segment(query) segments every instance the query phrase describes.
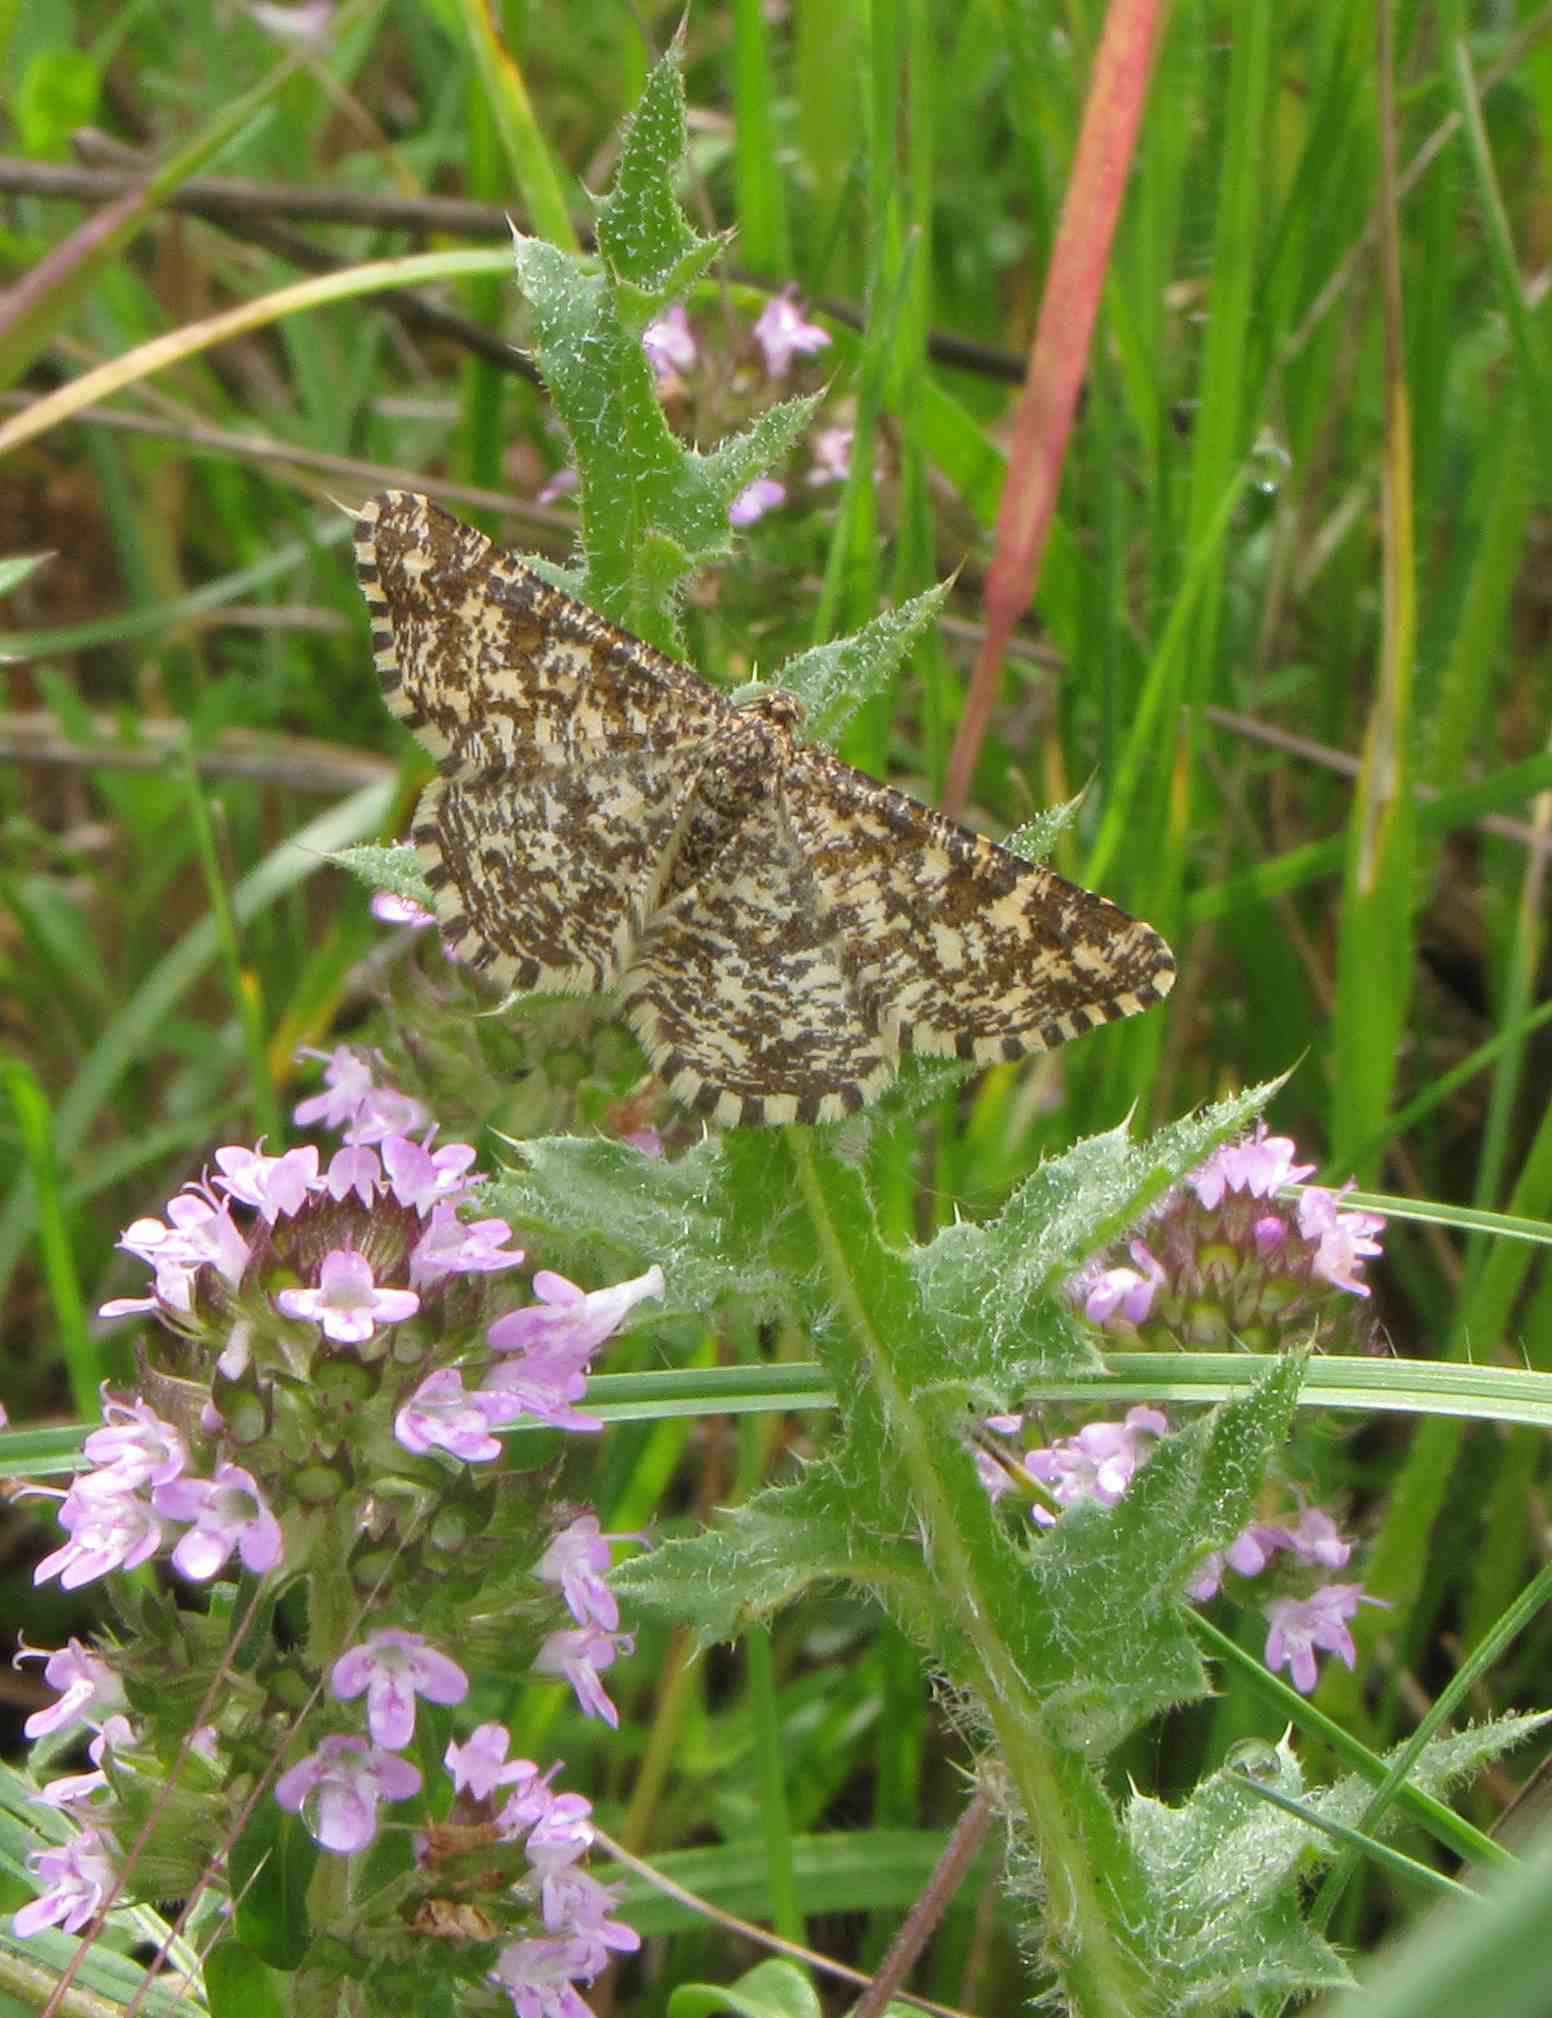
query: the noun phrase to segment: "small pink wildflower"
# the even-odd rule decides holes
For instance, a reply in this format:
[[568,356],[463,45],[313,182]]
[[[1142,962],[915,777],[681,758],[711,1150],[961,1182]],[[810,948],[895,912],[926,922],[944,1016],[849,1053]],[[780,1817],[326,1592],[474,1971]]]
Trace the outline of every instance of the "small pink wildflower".
[[835,426],[817,432],[812,441],[812,461],[807,480],[811,486],[820,487],[843,482],[849,477],[855,430],[849,427]]
[[1353,1209],[1340,1210],[1340,1196],[1320,1187],[1309,1187],[1300,1194],[1298,1212],[1300,1233],[1318,1244],[1313,1273],[1338,1289],[1366,1299],[1370,1294],[1369,1286],[1357,1278],[1357,1271],[1363,1259],[1375,1257],[1382,1251],[1375,1236],[1384,1230],[1385,1222],[1381,1216]]
[[423,1635],[385,1627],[339,1657],[331,1671],[330,1686],[336,1697],[344,1702],[366,1691],[368,1728],[376,1744],[396,1751],[408,1744],[414,1732],[416,1695],[447,1706],[461,1702],[468,1693],[468,1678],[458,1664],[430,1644]]
[[282,1313],[293,1318],[319,1324],[327,1337],[340,1344],[361,1344],[370,1339],[377,1325],[397,1323],[415,1314],[421,1301],[413,1291],[377,1288],[367,1258],[352,1250],[333,1250],[323,1258],[318,1287],[283,1289],[275,1299]]
[[572,1616],[581,1625],[593,1624],[612,1632],[619,1624],[618,1604],[603,1578],[613,1564],[609,1539],[602,1535],[597,1514],[586,1514],[573,1521],[553,1538],[533,1568],[538,1580],[559,1585]]
[[698,344],[683,304],[675,304],[644,328],[641,341],[660,385],[665,388],[676,388],[680,374],[691,369],[697,360]]
[[753,328],[753,336],[763,355],[769,377],[779,380],[786,377],[795,356],[813,354],[830,345],[832,339],[822,327],[806,321],[796,301],[796,289],[789,288],[770,299]]
[[654,1264],[643,1276],[590,1293],[549,1270],[536,1272],[532,1287],[540,1302],[500,1317],[489,1329],[489,1344],[499,1352],[521,1352],[542,1344],[584,1361],[616,1331],[636,1303],[663,1295],[664,1279],[662,1269]]
[[1368,1596],[1359,1583],[1328,1585],[1305,1599],[1280,1598],[1270,1601],[1264,1609],[1270,1626],[1265,1651],[1266,1665],[1274,1671],[1286,1662],[1295,1688],[1306,1696],[1314,1689],[1317,1678],[1315,1649],[1335,1653],[1351,1672],[1356,1666],[1356,1648],[1347,1624],[1356,1614],[1360,1603],[1381,1604],[1385,1601]]
[[416,1289],[426,1289],[455,1274],[497,1272],[521,1265],[524,1252],[502,1245],[511,1238],[511,1228],[503,1219],[493,1218],[469,1222],[459,1219],[456,1204],[444,1196],[433,1206],[423,1232],[410,1257],[409,1278]]
[[[329,1131],[339,1133],[347,1144],[375,1144],[394,1134],[413,1134],[426,1128],[430,1118],[422,1104],[397,1089],[376,1085],[370,1062],[345,1045],[328,1054],[324,1075],[326,1091],[302,1101],[292,1112],[299,1128],[317,1123]],[[317,1057],[325,1055],[306,1050],[302,1055]]]
[[311,1193],[321,1188],[318,1150],[313,1145],[298,1147],[278,1157],[266,1156],[260,1149],[232,1146],[217,1148],[213,1157],[223,1174],[213,1181],[231,1198],[256,1208],[266,1223],[273,1227],[281,1217],[297,1214]]
[[128,1704],[120,1679],[109,1663],[74,1637],[64,1648],[48,1651],[22,1645],[12,1661],[15,1666],[25,1659],[44,1660],[44,1679],[50,1687],[61,1692],[56,1702],[30,1714],[23,1726],[26,1737],[35,1739],[62,1731],[79,1722],[96,1729]]
[[619,1713],[597,1678],[600,1671],[611,1666],[620,1655],[631,1651],[635,1642],[632,1634],[611,1634],[596,1627],[580,1627],[553,1632],[541,1645],[533,1663],[534,1672],[564,1678],[570,1683],[582,1710],[618,1728]]
[[369,907],[373,916],[383,923],[408,926],[419,929],[435,924],[435,914],[412,900],[385,889],[379,889],[374,892]]
[[287,1811],[301,1814],[310,1832],[323,1847],[338,1854],[351,1854],[366,1848],[376,1835],[378,1803],[408,1799],[420,1790],[423,1776],[413,1764],[356,1736],[336,1735],[325,1738],[316,1750],[282,1775],[274,1787],[275,1799]]
[[35,1585],[57,1574],[62,1588],[72,1590],[118,1569],[134,1569],[154,1555],[164,1539],[163,1522],[110,1469],[81,1476],[64,1497],[57,1518],[71,1539],[42,1560],[33,1571]]
[[730,523],[736,526],[745,526],[753,523],[786,501],[786,487],[780,481],[767,477],[761,477],[750,484],[733,500],[728,513]]
[[1221,1204],[1226,1191],[1241,1192],[1260,1198],[1272,1198],[1280,1188],[1296,1184],[1312,1173],[1314,1166],[1295,1163],[1296,1147],[1290,1138],[1269,1136],[1263,1119],[1249,1139],[1223,1145],[1185,1180],[1202,1205],[1211,1210]]
[[513,1420],[516,1412],[509,1396],[466,1390],[459,1368],[440,1368],[425,1377],[395,1417],[395,1438],[407,1450],[419,1455],[440,1448],[467,1463],[487,1463],[500,1455],[504,1446],[490,1431]]
[[106,1843],[96,1831],[89,1828],[64,1845],[29,1854],[27,1861],[30,1872],[46,1881],[46,1888],[37,1898],[20,1908],[13,1916],[13,1933],[23,1941],[48,1927],[57,1926],[70,1935],[79,1932],[94,1919],[113,1890],[117,1874]]
[[263,1575],[279,1564],[284,1549],[281,1528],[249,1470],[227,1462],[208,1481],[183,1477],[155,1487],[152,1497],[156,1511],[167,1518],[194,1523],[173,1548],[172,1565],[191,1580],[202,1581],[218,1573],[235,1549],[247,1571]]
[[480,1725],[463,1744],[451,1740],[444,1753],[444,1764],[453,1779],[455,1790],[481,1802],[505,1786],[527,1784],[538,1775],[538,1767],[529,1760],[507,1758],[512,1738],[504,1725],[493,1721]]
[[87,1434],[82,1449],[94,1465],[113,1472],[127,1488],[166,1483],[179,1476],[188,1460],[187,1444],[176,1426],[163,1420],[149,1403],[137,1396],[126,1405],[102,1390],[104,1426]]

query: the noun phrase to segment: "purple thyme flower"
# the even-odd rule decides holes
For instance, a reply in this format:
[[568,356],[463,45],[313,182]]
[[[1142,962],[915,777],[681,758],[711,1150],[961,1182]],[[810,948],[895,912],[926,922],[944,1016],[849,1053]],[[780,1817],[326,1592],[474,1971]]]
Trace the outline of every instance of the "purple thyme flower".
[[58,1573],[62,1589],[75,1589],[116,1569],[134,1569],[155,1554],[164,1537],[163,1523],[146,1503],[135,1495],[111,1469],[81,1475],[64,1496],[57,1518],[71,1540],[45,1558],[34,1569],[34,1584],[39,1584]]
[[510,1394],[480,1390],[467,1391],[458,1368],[441,1368],[427,1376],[395,1416],[395,1437],[404,1448],[421,1456],[438,1447],[469,1464],[488,1462],[501,1454],[503,1446],[490,1431],[513,1421],[523,1410]]
[[354,1197],[363,1210],[371,1211],[383,1187],[383,1173],[381,1160],[376,1149],[366,1145],[349,1145],[341,1148],[331,1157],[322,1187],[336,1204]]
[[1356,1279],[1361,1260],[1378,1255],[1381,1250],[1375,1236],[1385,1228],[1383,1217],[1358,1210],[1340,1210],[1340,1196],[1320,1187],[1308,1187],[1300,1196],[1298,1210],[1300,1232],[1306,1239],[1318,1243],[1313,1272],[1336,1288],[1366,1299],[1371,1294],[1368,1285]]
[[467,1173],[478,1157],[475,1147],[462,1143],[447,1143],[434,1151],[404,1136],[387,1138],[382,1145],[382,1161],[395,1197],[407,1208],[425,1217],[443,1199],[456,1204],[470,1189]]
[[109,1751],[122,1752],[134,1746],[137,1737],[128,1719],[120,1714],[108,1718],[89,1744],[88,1753],[96,1771],[60,1777],[48,1782],[32,1799],[63,1812],[89,1808],[99,1793],[111,1787],[102,1763]]
[[458,1664],[431,1646],[424,1636],[388,1627],[377,1631],[336,1660],[329,1682],[334,1695],[344,1702],[366,1691],[368,1729],[378,1745],[394,1751],[408,1744],[414,1732],[414,1699],[417,1694],[447,1706],[461,1702],[468,1692],[468,1678]]
[[102,1405],[105,1418],[120,1417],[120,1422],[107,1421],[84,1439],[83,1452],[96,1465],[115,1473],[127,1488],[168,1483],[179,1475],[188,1461],[187,1445],[178,1429],[158,1416],[149,1403],[137,1397],[126,1403],[117,1400],[103,1387]]
[[663,1296],[664,1280],[661,1268],[655,1264],[643,1276],[590,1293],[549,1270],[536,1272],[532,1289],[541,1302],[504,1315],[488,1329],[489,1344],[498,1352],[522,1352],[543,1345],[584,1363],[617,1329],[636,1302]]
[[1221,1349],[1234,1344],[1264,1352],[1313,1342],[1327,1349],[1355,1349],[1368,1336],[1368,1324],[1353,1308],[1370,1294],[1358,1274],[1362,1261],[1380,1251],[1374,1237],[1383,1224],[1375,1215],[1342,1209],[1339,1194],[1308,1186],[1289,1204],[1280,1194],[1309,1174],[1311,1166],[1298,1163],[1291,1139],[1269,1135],[1262,1123],[1249,1139],[1222,1146],[1171,1193],[1147,1221],[1145,1237],[1131,1239],[1125,1256],[1099,1256],[1069,1282],[1069,1292],[1091,1321],[1115,1331],[1141,1333],[1141,1342],[1176,1349]]
[[381,922],[409,926],[417,929],[432,925],[436,922],[434,914],[412,900],[382,888],[374,892],[369,907],[373,916]]
[[768,375],[773,379],[786,378],[794,356],[813,354],[830,345],[832,337],[821,327],[806,321],[796,302],[796,289],[788,288],[770,299],[754,326],[752,334],[763,355]]
[[59,1926],[65,1933],[78,1933],[96,1917],[113,1891],[117,1875],[105,1839],[90,1827],[64,1845],[28,1854],[27,1863],[32,1874],[46,1881],[46,1890],[13,1915],[13,1931],[18,1939],[26,1939],[48,1927]]
[[394,1324],[414,1315],[421,1303],[415,1292],[376,1287],[368,1260],[355,1250],[333,1250],[323,1259],[317,1288],[282,1289],[275,1301],[285,1316],[319,1324],[327,1337],[340,1344],[361,1344],[370,1339],[378,1324]]
[[1266,1665],[1274,1671],[1286,1661],[1294,1687],[1306,1696],[1313,1690],[1317,1677],[1314,1649],[1335,1653],[1351,1672],[1356,1666],[1356,1648],[1346,1622],[1355,1616],[1360,1603],[1381,1604],[1385,1602],[1365,1594],[1360,1583],[1328,1585],[1305,1599],[1283,1598],[1271,1600],[1265,1608],[1270,1627],[1265,1650]]
[[379,1088],[373,1078],[371,1063],[345,1045],[327,1055],[306,1049],[302,1055],[327,1058],[324,1079],[328,1092],[305,1099],[292,1112],[299,1128],[319,1123],[328,1130],[340,1133],[347,1144],[376,1144],[391,1135],[406,1135],[425,1129],[430,1119],[422,1104],[395,1088]]
[[745,526],[753,523],[786,501],[786,486],[777,480],[766,476],[755,480],[737,495],[730,506],[728,514],[730,523],[736,526]]
[[533,1574],[541,1581],[559,1585],[573,1618],[581,1625],[597,1625],[611,1632],[619,1626],[618,1604],[603,1578],[612,1565],[610,1542],[601,1532],[597,1514],[585,1514],[574,1520],[553,1538],[535,1565]]
[[79,1722],[96,1729],[128,1705],[120,1679],[109,1663],[74,1637],[63,1648],[50,1651],[21,1644],[13,1660],[13,1667],[29,1657],[44,1660],[44,1679],[49,1686],[61,1692],[57,1702],[31,1714],[24,1723],[24,1733],[30,1740],[62,1731]]
[[1204,1602],[1216,1595],[1222,1586],[1222,1574],[1225,1566],[1244,1578],[1259,1575],[1279,1550],[1286,1545],[1286,1531],[1277,1527],[1256,1523],[1245,1529],[1225,1550],[1212,1552],[1203,1562],[1195,1578],[1187,1587],[1187,1593],[1193,1600]]
[[628,1654],[634,1646],[633,1634],[612,1634],[592,1626],[563,1629],[549,1635],[541,1645],[532,1664],[536,1673],[565,1678],[571,1685],[582,1710],[618,1729],[619,1713],[598,1680],[598,1672],[612,1665],[621,1654]]
[[535,1345],[520,1355],[497,1363],[485,1378],[478,1393],[491,1399],[479,1405],[491,1407],[498,1399],[504,1412],[497,1419],[502,1425],[514,1423],[527,1414],[556,1428],[578,1433],[595,1433],[603,1428],[602,1419],[577,1411],[572,1405],[586,1393],[587,1379],[577,1356],[562,1343]]
[[534,1824],[525,1846],[525,1852],[531,1864],[545,1876],[570,1866],[587,1854],[595,1838],[591,1803],[581,1794],[570,1793],[551,1797],[544,1813]]
[[[1152,1453],[1153,1441],[1168,1431],[1167,1419],[1157,1409],[1139,1405],[1129,1410],[1123,1422],[1099,1422],[1084,1426],[1075,1435],[1026,1453],[1025,1466],[1065,1506],[1082,1499],[1094,1499],[1109,1507],[1124,1495],[1138,1466]],[[1033,1518],[1042,1525],[1053,1525],[1057,1516],[1036,1503],[1030,1508]]]
[[311,1145],[295,1148],[278,1157],[265,1156],[260,1149],[231,1146],[216,1149],[214,1159],[223,1174],[214,1181],[232,1198],[257,1209],[270,1227],[282,1216],[290,1216],[299,1211],[310,1194],[320,1189],[318,1149]]
[[849,477],[855,430],[849,427],[834,426],[817,432],[811,441],[812,461],[807,480],[811,487],[820,487],[843,482]]
[[565,1935],[591,1946],[590,1960],[594,1974],[606,1964],[609,1950],[634,1953],[640,1946],[640,1936],[628,1924],[609,1917],[619,1895],[616,1890],[605,1886],[584,1871],[570,1867],[544,1879],[541,1891],[541,1908],[546,1927],[552,1935]]
[[1290,1138],[1269,1136],[1263,1119],[1249,1139],[1221,1146],[1186,1181],[1204,1207],[1213,1210],[1221,1204],[1226,1192],[1238,1192],[1264,1199],[1272,1199],[1280,1188],[1297,1184],[1312,1173],[1314,1166],[1295,1163],[1296,1147]]
[[557,1800],[571,1798],[555,1794],[551,1782],[561,1766],[557,1763],[541,1776],[536,1767],[532,1773],[514,1784],[513,1790],[501,1807],[495,1819],[503,1840],[516,1841],[547,1815]]
[[336,1735],[325,1738],[316,1750],[279,1777],[274,1790],[277,1802],[287,1811],[301,1814],[309,1831],[325,1849],[348,1855],[366,1848],[376,1834],[378,1802],[406,1800],[419,1792],[423,1777],[413,1764],[356,1736]]
[[692,368],[697,360],[698,348],[694,332],[683,304],[675,304],[643,329],[641,341],[660,386],[666,390],[675,389],[680,374]]
[[156,1487],[152,1496],[156,1511],[169,1519],[194,1522],[173,1548],[172,1565],[191,1580],[202,1581],[218,1573],[236,1549],[246,1570],[262,1576],[280,1562],[283,1551],[282,1531],[250,1471],[232,1463],[223,1463],[210,1481],[183,1477]]
[[1127,1324],[1138,1325],[1145,1321],[1151,1310],[1155,1295],[1166,1278],[1164,1270],[1139,1239],[1129,1242],[1129,1252],[1136,1267],[1118,1266],[1107,1269],[1094,1280],[1084,1303],[1084,1310],[1091,1322],[1103,1325],[1118,1317]]
[[593,1953],[589,1945],[562,1937],[525,1939],[503,1948],[488,1978],[509,1995],[517,2018],[592,2018],[592,2013],[573,1987],[575,1979],[590,1982],[596,1971],[588,1966]]
[[133,1222],[116,1244],[151,1265],[156,1272],[155,1295],[140,1299],[115,1299],[101,1306],[100,1316],[166,1312],[185,1317],[192,1313],[194,1282],[199,1270],[210,1265],[231,1285],[240,1281],[251,1252],[232,1220],[227,1206],[196,1187],[176,1195],[167,1205],[168,1224],[150,1217]]
[[455,1790],[483,1802],[501,1788],[514,1785],[524,1790],[540,1776],[538,1766],[529,1760],[507,1758],[512,1736],[500,1722],[488,1722],[476,1728],[465,1743],[449,1742],[444,1755],[444,1763],[453,1779]]
[[524,1258],[523,1250],[506,1249],[500,1244],[511,1238],[511,1228],[503,1219],[493,1218],[471,1222],[460,1221],[454,1203],[443,1197],[433,1207],[423,1233],[410,1257],[410,1282],[423,1290],[455,1274],[496,1272],[518,1266]]

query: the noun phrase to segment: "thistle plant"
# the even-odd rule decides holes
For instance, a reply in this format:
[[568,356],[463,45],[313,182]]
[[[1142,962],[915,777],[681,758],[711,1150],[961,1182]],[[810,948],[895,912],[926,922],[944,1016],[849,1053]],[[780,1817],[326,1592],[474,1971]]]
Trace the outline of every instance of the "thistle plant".
[[[639,1940],[617,1898],[584,1868],[595,1824],[555,1758],[520,1758],[495,1703],[525,1678],[551,1679],[606,1726],[635,1625],[652,1614],[713,1645],[836,1583],[889,1612],[954,1710],[968,1780],[1005,1826],[1011,1921],[1062,2006],[1084,2018],[1263,2011],[1349,1979],[1344,1959],[1306,1914],[1305,1882],[1370,1813],[1372,1768],[1317,1784],[1293,1735],[1213,1773],[1173,1804],[1124,1786],[1111,1755],[1149,1720],[1211,1695],[1202,1606],[1229,1595],[1262,1604],[1265,1662],[1307,1693],[1324,1654],[1355,1665],[1368,1603],[1341,1517],[1308,1493],[1294,1424],[1311,1354],[1370,1350],[1367,1280],[1380,1232],[1256,1123],[1271,1089],[1250,1089],[1137,1143],[1123,1126],[1078,1142],[1025,1176],[999,1210],[909,1239],[883,1205],[890,1144],[927,1111],[953,1122],[956,1071],[908,1071],[873,1114],[835,1128],[702,1131],[640,1084],[640,1064],[582,1016],[569,1026],[564,1073],[541,1015],[480,1016],[492,1004],[421,939],[384,1031],[434,1084],[342,1048],[292,1119],[329,1140],[223,1145],[202,1177],[122,1236],[150,1283],[106,1308],[144,1327],[137,1390],[107,1393],[38,1576],[110,1591],[114,1621],[97,1643],[33,1651],[58,1699],[31,1720],[46,1800],[16,1935],[91,1934],[112,1910],[184,1901],[168,1952],[203,1972],[213,2012],[516,2011],[520,2018],[580,2018],[586,1985]],[[700,454],[670,424],[700,389],[696,291],[720,247],[692,231],[671,193],[685,138],[674,58],[655,69],[599,216],[596,260],[523,238],[514,255],[536,356],[567,438],[585,542],[563,584],[631,632],[673,650],[685,579],[729,552],[733,526],[779,506],[777,469],[816,418],[813,399],[769,400],[826,336],[790,298],[751,318],[739,386],[748,426]],[[812,1353],[832,1409],[824,1442],[801,1473],[620,1564],[595,1512],[564,1494],[557,1446],[598,1435],[587,1378],[616,1331],[668,1317]],[[941,599],[931,594],[781,669],[821,739],[889,678]],[[1160,1369],[1209,1349],[1236,1356],[1230,1398],[1210,1408],[1105,1402],[1109,1354],[1147,1355]],[[1409,1757],[1411,1817],[1438,1828],[1437,1796],[1534,1725],[1504,1718]],[[811,437],[804,491],[866,484],[875,448],[864,403]],[[412,924],[430,893],[398,848],[359,851],[350,862]],[[496,1111],[514,1128],[498,1169],[437,1132],[439,1113]],[[48,1759],[88,1732],[91,1770],[47,1781]],[[1055,1424],[1047,1396],[1078,1390],[1096,1404]],[[1256,1682],[1280,1713],[1305,1706],[1268,1672]]]

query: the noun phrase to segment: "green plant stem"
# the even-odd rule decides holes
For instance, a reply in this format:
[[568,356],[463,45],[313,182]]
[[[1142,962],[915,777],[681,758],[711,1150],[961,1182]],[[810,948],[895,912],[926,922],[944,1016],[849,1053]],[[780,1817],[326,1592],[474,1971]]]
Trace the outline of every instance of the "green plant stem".
[[89,1419],[97,1414],[97,1387],[104,1371],[88,1328],[84,1302],[59,1181],[55,1119],[45,1091],[29,1065],[18,1059],[5,1059],[0,1067],[36,1197],[39,1242],[62,1351],[76,1408]]
[[238,928],[218,851],[209,806],[190,751],[186,745],[179,754],[197,856],[203,873],[223,965],[244,1036],[252,1079],[257,1132],[262,1138],[279,1136],[281,1117],[271,1070],[257,977],[244,968]]
[[1116,1911],[1126,1898],[1131,1854],[1101,1785],[1083,1757],[1052,1742],[1042,1726],[1040,1706],[1020,1669],[997,1615],[997,1599],[956,1516],[946,1465],[960,1454],[957,1439],[898,1379],[893,1354],[874,1323],[851,1255],[831,1212],[808,1130],[792,1129],[788,1138],[799,1185],[813,1223],[820,1259],[837,1305],[873,1381],[921,1525],[937,1601],[947,1607],[974,1671],[952,1678],[973,1690],[984,1709],[1038,1855],[1047,1897],[1047,1926],[1072,2011],[1084,2018],[1135,2017],[1156,2008],[1143,1969],[1124,1941]]

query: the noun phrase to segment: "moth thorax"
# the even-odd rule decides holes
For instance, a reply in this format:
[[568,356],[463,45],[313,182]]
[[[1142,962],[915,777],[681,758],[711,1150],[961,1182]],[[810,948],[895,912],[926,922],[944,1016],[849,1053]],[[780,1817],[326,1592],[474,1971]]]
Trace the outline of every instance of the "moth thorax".
[[804,705],[797,696],[778,688],[769,688],[737,702],[739,717],[746,722],[753,720],[764,722],[786,735],[793,735],[802,727],[806,713]]

